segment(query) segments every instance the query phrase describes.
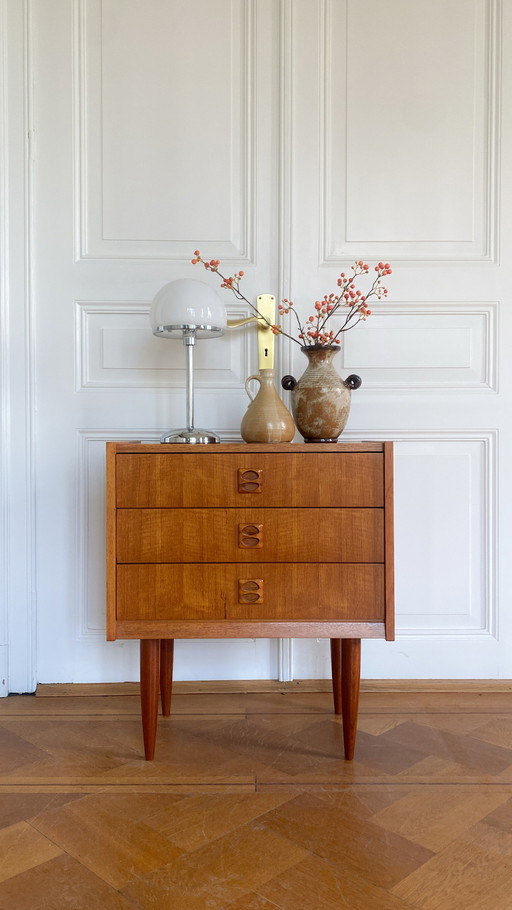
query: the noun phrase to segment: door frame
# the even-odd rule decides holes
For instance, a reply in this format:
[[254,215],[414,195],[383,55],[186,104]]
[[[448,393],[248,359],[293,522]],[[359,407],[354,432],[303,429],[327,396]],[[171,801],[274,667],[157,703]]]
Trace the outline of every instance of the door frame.
[[27,0],[0,0],[0,79],[2,87],[3,114],[0,120],[0,258],[3,264],[0,282],[0,491],[0,696],[13,692],[34,692],[36,683],[35,664],[35,589],[34,530],[35,523],[34,488],[35,441],[33,432],[34,392],[32,351],[34,326],[30,274],[30,197],[31,193],[30,108],[28,60],[29,31],[29,13]]

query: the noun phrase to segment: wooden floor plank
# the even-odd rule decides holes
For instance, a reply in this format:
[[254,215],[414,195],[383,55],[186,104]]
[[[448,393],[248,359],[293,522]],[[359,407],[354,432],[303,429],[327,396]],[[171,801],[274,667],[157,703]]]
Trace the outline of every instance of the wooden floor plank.
[[473,787],[469,799],[467,788],[448,787],[432,792],[430,788],[414,788],[400,799],[374,816],[373,821],[387,830],[392,831],[435,852],[439,852],[452,843],[469,828],[509,801],[510,792],[507,788]]
[[293,794],[282,792],[271,794],[250,793],[246,794],[202,794],[181,799],[179,804],[174,804],[170,813],[165,806],[159,805],[155,812],[145,816],[145,824],[167,837],[171,842],[184,851],[191,852],[266,814],[270,810],[292,798]]
[[[270,879],[308,857],[308,851],[257,822],[251,822],[191,853],[187,853],[152,874],[141,877],[123,890],[125,895],[138,901],[143,906],[159,907],[170,906],[164,902],[176,892],[186,897],[209,896],[226,905],[231,901],[253,891]],[[226,861],[229,856],[229,873],[226,867]]]
[[423,910],[440,910],[448,907],[452,910],[481,910],[488,907],[494,910],[510,910],[511,902],[510,886],[512,871],[512,835],[480,822],[448,847],[393,888],[393,893]]
[[103,910],[134,910],[133,904],[75,860],[65,854],[0,884],[0,907],[10,910],[74,910],[92,910],[97,907]]
[[361,819],[360,814],[350,812],[346,807],[340,808],[327,805],[313,793],[302,797],[297,797],[267,814],[262,821],[267,828],[300,845],[308,851],[381,888],[388,889],[428,861],[432,855],[431,851],[390,831],[385,831],[370,819]]
[[40,814],[31,821],[34,828],[99,877],[115,888],[120,888],[135,875],[140,875],[166,864],[181,854],[181,850],[143,824],[134,821],[127,826],[124,816],[112,811],[111,803],[100,795],[87,796],[66,806]]
[[303,862],[272,879],[259,888],[259,894],[273,902],[272,906],[287,910],[338,910],[343,907],[353,910],[412,910],[412,905],[345,869],[313,855]]
[[39,833],[25,821],[0,829],[0,882],[20,874],[37,865],[44,863],[64,852],[43,835]]

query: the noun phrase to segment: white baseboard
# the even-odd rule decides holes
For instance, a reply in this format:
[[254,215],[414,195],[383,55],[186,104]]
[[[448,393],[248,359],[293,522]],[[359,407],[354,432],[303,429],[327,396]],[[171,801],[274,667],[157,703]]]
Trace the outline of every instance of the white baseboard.
[[[173,693],[178,694],[199,694],[282,693],[331,692],[331,679],[305,679],[286,682],[275,680],[257,680],[181,681],[176,681],[173,685]],[[482,679],[450,679],[446,680],[430,679],[393,680],[389,679],[362,679],[361,684],[361,693],[439,693],[512,692],[512,680]],[[36,691],[37,697],[139,695],[139,682],[111,683],[39,684]]]

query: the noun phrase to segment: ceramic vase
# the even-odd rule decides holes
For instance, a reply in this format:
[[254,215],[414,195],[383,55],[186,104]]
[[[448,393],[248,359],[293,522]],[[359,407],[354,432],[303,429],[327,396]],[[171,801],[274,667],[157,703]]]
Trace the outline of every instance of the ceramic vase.
[[282,378],[282,387],[291,391],[292,412],[297,428],[306,443],[336,442],[347,422],[351,404],[351,391],[360,387],[362,382],[361,378],[353,373],[344,381],[335,370],[332,359],[340,349],[338,345],[310,345],[301,348],[308,360],[307,368],[299,380],[290,375]]

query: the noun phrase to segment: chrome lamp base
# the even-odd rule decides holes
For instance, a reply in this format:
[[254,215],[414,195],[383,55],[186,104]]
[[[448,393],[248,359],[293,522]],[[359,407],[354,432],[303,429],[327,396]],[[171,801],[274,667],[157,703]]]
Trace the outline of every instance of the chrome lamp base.
[[220,443],[220,438],[217,434],[210,430],[201,429],[193,427],[174,430],[164,433],[160,439],[160,443],[210,444],[211,443]]

